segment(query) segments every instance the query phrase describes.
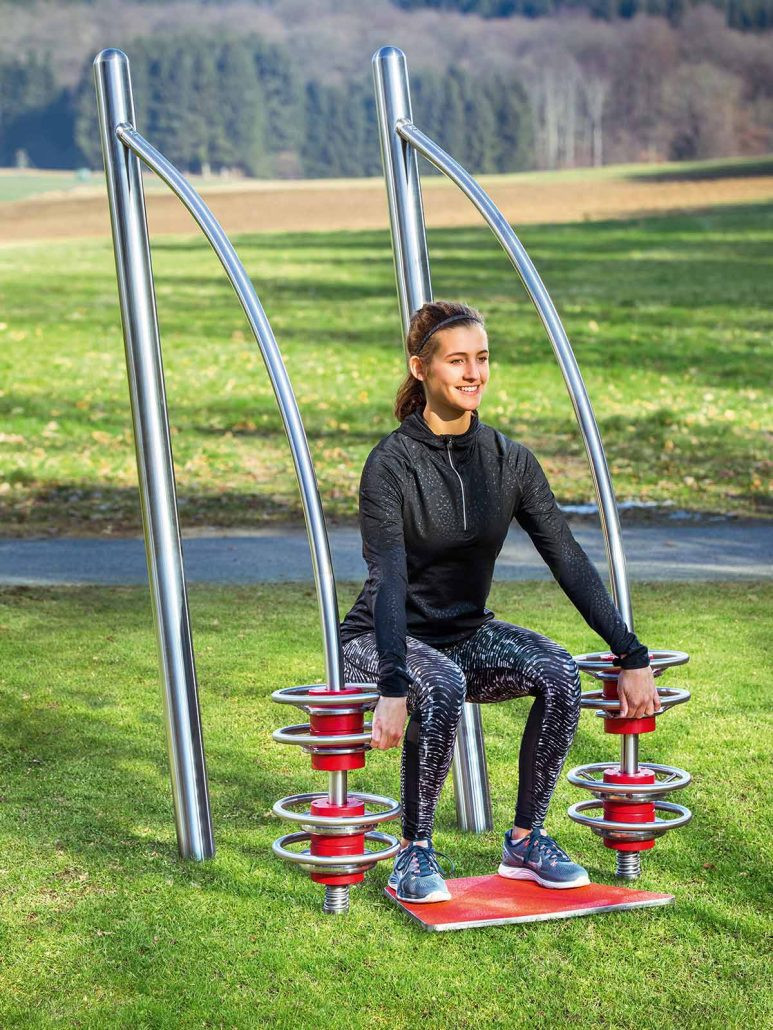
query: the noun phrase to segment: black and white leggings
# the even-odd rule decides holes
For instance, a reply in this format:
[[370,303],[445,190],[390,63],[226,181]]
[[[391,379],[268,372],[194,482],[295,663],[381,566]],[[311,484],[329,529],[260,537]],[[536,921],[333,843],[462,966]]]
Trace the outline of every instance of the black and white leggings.
[[[408,695],[409,719],[402,752],[401,789],[403,836],[409,840],[431,838],[436,805],[452,760],[457,727],[465,700],[489,704],[524,696],[535,697],[524,731],[519,754],[519,776],[515,824],[526,829],[541,827],[558,778],[576,730],[580,713],[580,681],[576,664],[566,650],[538,633],[498,620],[490,620],[463,642],[436,649],[409,636],[407,640],[407,669],[412,681]],[[378,656],[373,631],[346,642],[343,649],[346,682],[375,682],[378,674]]]

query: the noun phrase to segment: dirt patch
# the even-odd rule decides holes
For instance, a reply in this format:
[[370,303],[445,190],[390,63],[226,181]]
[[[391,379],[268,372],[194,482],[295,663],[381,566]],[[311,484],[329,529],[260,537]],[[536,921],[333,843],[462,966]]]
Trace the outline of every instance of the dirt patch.
[[[659,182],[612,178],[548,182],[513,181],[507,178],[485,178],[481,180],[507,219],[515,225],[610,219],[707,208],[718,205],[765,202],[773,199],[773,175],[705,180]],[[203,195],[228,233],[279,231],[320,231],[384,229],[388,224],[385,190],[380,178],[349,182],[329,181],[278,183],[258,183],[203,191]],[[110,228],[106,198],[102,192],[89,190],[84,196],[48,196],[0,205],[0,240],[6,242],[109,236]],[[459,191],[446,182],[428,179],[423,185],[427,224],[432,227],[454,227],[480,224],[480,217]],[[173,195],[152,191],[146,196],[150,226],[153,234],[185,234],[193,231],[192,219]]]

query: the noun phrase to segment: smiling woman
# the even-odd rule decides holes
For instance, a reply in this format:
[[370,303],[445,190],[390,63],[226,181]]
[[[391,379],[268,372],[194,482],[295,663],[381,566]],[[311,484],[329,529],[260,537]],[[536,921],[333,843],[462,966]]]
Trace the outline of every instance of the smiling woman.
[[[427,406],[427,397],[423,383],[429,379],[427,387],[436,399],[431,414],[434,418],[437,407],[437,420],[433,430],[438,433],[460,433],[469,427],[469,412],[477,408],[488,378],[488,342],[481,313],[459,302],[437,301],[426,304],[412,316],[406,343],[409,356],[409,373],[398,391],[395,406],[396,417],[402,422],[408,415]],[[468,398],[468,403],[459,411],[459,404]]]
[[373,717],[372,746],[383,750],[398,745],[409,714],[402,756],[403,845],[390,881],[401,901],[437,902],[450,898],[432,844],[433,814],[452,759],[456,732],[465,700],[491,703],[531,695],[534,700],[520,747],[515,825],[505,834],[500,876],[532,880],[548,888],[570,888],[588,884],[588,875],[543,830],[548,806],[576,730],[580,709],[578,666],[564,648],[537,633],[496,619],[486,605],[496,560],[513,518],[525,529],[568,597],[593,629],[606,641],[622,668],[618,688],[623,707],[631,717],[650,715],[660,707],[646,647],[629,631],[589,559],[573,537],[536,458],[528,449],[480,422],[477,411],[489,379],[488,341],[481,313],[459,302],[428,302],[413,315],[408,332],[409,373],[398,392],[394,411],[401,425],[375,447],[366,461],[360,488],[360,524],[369,577],[341,627],[347,682],[377,682],[381,697]]

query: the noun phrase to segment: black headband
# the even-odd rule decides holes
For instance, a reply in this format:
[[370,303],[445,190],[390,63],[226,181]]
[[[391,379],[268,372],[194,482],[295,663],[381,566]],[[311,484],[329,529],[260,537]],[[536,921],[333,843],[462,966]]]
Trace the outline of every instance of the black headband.
[[471,314],[463,314],[459,313],[451,316],[440,322],[427,332],[421,341],[417,349],[416,354],[420,353],[429,339],[438,331],[447,327],[450,325],[462,322],[471,322],[476,324],[483,325],[482,321]]

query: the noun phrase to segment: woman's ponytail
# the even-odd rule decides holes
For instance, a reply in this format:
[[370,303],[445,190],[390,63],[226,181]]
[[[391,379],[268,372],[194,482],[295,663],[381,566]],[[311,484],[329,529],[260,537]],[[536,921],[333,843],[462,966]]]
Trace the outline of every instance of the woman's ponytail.
[[422,382],[416,378],[409,372],[397,392],[395,403],[395,417],[401,422],[416,410],[423,409],[426,403],[426,398]]

